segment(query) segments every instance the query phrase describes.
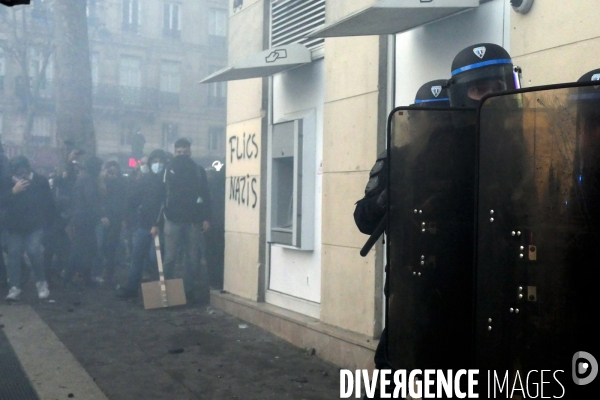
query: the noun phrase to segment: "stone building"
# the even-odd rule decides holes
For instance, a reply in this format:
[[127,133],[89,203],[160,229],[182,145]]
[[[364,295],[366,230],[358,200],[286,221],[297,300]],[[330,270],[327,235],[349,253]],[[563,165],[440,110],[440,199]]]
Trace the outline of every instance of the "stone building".
[[[125,167],[132,155],[132,138],[139,132],[145,139],[144,154],[158,147],[172,152],[172,143],[179,137],[189,137],[193,144],[193,155],[204,167],[216,160],[223,161],[225,146],[224,134],[225,120],[226,84],[221,83],[208,86],[198,86],[200,78],[227,65],[227,12],[225,0],[89,0],[87,8],[92,71],[94,118],[98,155],[105,159],[117,159]],[[52,17],[43,1],[34,1],[31,6],[21,6],[0,10],[0,19],[4,20],[0,28],[0,132],[5,149],[10,156],[21,152],[24,145],[30,146],[29,154],[45,154],[38,161],[39,167],[49,167],[56,161],[55,154],[58,146],[54,124],[52,83],[53,67],[52,56],[47,54],[51,42],[47,38],[51,33]],[[13,12],[18,13],[27,12],[28,29],[24,32],[30,39],[29,51],[30,76],[33,81],[47,58],[47,65],[32,130],[26,141],[24,137],[26,118],[18,107],[20,69],[14,58],[4,49],[13,46],[14,38],[10,29]]]
[[353,221],[354,203],[362,197],[369,173],[378,153],[385,149],[386,118],[393,107],[411,104],[420,85],[434,79],[450,78],[450,65],[457,52],[473,43],[490,42],[504,46],[523,70],[523,86],[574,81],[585,72],[598,67],[600,27],[595,21],[593,3],[583,0],[566,3],[556,0],[536,1],[527,13],[516,13],[508,0],[363,0],[341,1],[317,0],[229,0],[229,66],[205,78],[204,82],[228,81],[226,152],[227,175],[226,194],[225,293],[213,293],[212,304],[257,324],[302,347],[316,349],[317,354],[347,368],[368,366],[384,323],[384,249],[380,242],[364,259],[358,254],[367,237],[359,233]]

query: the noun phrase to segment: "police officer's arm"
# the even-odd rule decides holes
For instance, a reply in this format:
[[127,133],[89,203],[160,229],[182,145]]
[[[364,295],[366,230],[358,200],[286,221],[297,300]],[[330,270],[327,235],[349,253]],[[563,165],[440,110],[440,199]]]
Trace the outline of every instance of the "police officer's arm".
[[377,161],[370,172],[369,180],[365,189],[365,197],[357,202],[354,214],[355,223],[360,231],[365,234],[371,235],[376,229],[385,214],[386,208],[387,193],[386,188],[387,183],[385,163],[387,153],[383,152],[378,157]]

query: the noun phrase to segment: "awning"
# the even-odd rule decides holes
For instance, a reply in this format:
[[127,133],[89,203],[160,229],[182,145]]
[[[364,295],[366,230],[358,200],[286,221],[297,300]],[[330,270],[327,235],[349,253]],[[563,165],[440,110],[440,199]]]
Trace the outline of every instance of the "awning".
[[292,44],[288,45],[278,46],[256,54],[255,54],[240,62],[222,69],[203,79],[200,83],[207,83],[265,77],[308,63],[312,61],[310,50],[301,44]]
[[341,20],[326,25],[310,34],[309,37],[334,37],[394,34],[406,31],[468,9],[479,7],[480,0],[377,0],[373,5],[349,15]]

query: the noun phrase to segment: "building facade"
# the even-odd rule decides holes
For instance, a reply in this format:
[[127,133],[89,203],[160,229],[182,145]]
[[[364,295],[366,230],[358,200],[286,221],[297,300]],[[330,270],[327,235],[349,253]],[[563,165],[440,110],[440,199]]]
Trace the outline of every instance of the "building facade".
[[[117,159],[124,167],[133,155],[132,145],[136,134],[142,134],[144,141],[143,153],[147,154],[158,147],[171,152],[175,140],[180,137],[191,138],[193,155],[205,168],[216,160],[223,161],[225,148],[224,134],[225,125],[226,84],[222,83],[208,86],[197,85],[200,78],[227,65],[227,6],[225,0],[190,0],[174,1],[152,0],[89,0],[87,9],[92,72],[94,119],[98,155],[105,159]],[[33,2],[31,7],[16,7],[12,10],[3,10],[1,17],[7,22],[0,30],[0,48],[14,47],[14,38],[10,31],[11,13],[27,12],[30,29],[23,33],[31,37],[30,78],[34,81],[43,64],[47,63],[43,87],[37,98],[44,100],[43,107],[37,107],[30,136],[34,140],[25,142],[30,146],[29,153],[51,153],[62,144],[57,143],[54,125],[52,83],[53,67],[52,56],[44,51],[53,44],[44,38],[48,33],[36,25],[48,25],[47,31],[51,33],[51,5]],[[26,118],[16,105],[21,92],[17,83],[21,74],[17,60],[0,49],[0,72],[3,76],[2,107],[2,141],[9,155],[19,153],[24,145],[26,126]],[[48,11],[46,24],[41,17],[35,17],[36,10]],[[49,159],[40,162],[40,164],[51,164]]]
[[[370,366],[377,340],[385,323],[384,278],[384,249],[380,242],[364,259],[358,254],[367,237],[358,232],[353,219],[354,203],[363,196],[370,169],[385,146],[386,117],[395,106],[410,105],[419,86],[430,80],[449,78],[452,60],[459,51],[473,43],[488,42],[504,46],[512,55],[514,64],[523,68],[523,87],[573,81],[585,72],[597,67],[600,30],[593,17],[593,4],[579,0],[567,7],[557,0],[535,1],[528,13],[516,13],[508,0],[435,0],[427,2],[360,0],[347,1],[249,0],[229,0],[229,67],[205,78],[205,82],[228,81],[227,146],[225,293],[213,293],[212,303],[233,314],[257,324],[299,346],[316,349],[317,355],[348,368]],[[304,53],[292,45],[301,43]]]

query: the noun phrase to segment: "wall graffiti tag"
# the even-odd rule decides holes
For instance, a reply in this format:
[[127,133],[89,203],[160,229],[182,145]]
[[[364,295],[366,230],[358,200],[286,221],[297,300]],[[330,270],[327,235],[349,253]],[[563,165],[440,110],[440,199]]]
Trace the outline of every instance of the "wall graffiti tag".
[[257,177],[250,177],[250,174],[245,176],[234,176],[230,177],[230,186],[229,199],[241,205],[245,205],[249,207],[256,208],[258,200],[257,187],[256,188],[257,181]]
[[258,201],[258,178],[249,174],[243,175],[246,169],[246,166],[251,167],[258,161],[259,151],[258,139],[256,133],[250,133],[244,132],[232,135],[228,139],[228,161],[231,166],[239,165],[233,175],[229,177],[229,193],[228,200],[253,209],[257,207]]
[[256,142],[256,134],[246,134],[245,131],[241,137],[237,135],[229,137],[230,155],[230,163],[233,163],[235,159],[237,161],[253,159],[258,157],[259,149],[258,145]]

